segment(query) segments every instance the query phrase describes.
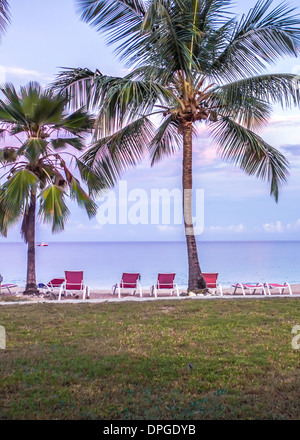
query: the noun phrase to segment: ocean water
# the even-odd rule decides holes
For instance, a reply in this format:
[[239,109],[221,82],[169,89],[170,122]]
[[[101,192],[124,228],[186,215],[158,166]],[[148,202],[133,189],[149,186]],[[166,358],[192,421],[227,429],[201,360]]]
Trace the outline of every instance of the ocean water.
[[[176,272],[176,283],[183,288],[187,285],[187,257],[186,246],[184,242],[109,242],[77,243],[55,242],[46,247],[36,247],[37,282],[45,283],[54,278],[64,276],[64,270],[83,270],[85,281],[91,288],[108,288],[121,280],[122,272],[141,272],[141,285],[148,289],[156,280],[158,272]],[[288,242],[198,242],[198,248],[200,265],[203,272],[219,272],[219,282],[224,286],[229,286],[235,282],[280,282],[300,283],[300,241]],[[24,287],[26,276],[26,261],[27,249],[24,243],[11,243],[1,242],[0,247],[1,252],[0,271],[6,283],[15,282]]]

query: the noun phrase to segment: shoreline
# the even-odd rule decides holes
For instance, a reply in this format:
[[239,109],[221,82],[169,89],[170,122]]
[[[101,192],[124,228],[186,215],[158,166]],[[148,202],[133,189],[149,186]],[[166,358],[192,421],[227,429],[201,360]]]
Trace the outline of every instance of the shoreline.
[[[283,294],[279,293],[277,289],[266,295],[258,293],[250,294],[248,291],[244,296],[241,291],[233,295],[230,292],[230,288],[223,288],[223,295],[217,294],[218,295],[212,294],[192,296],[187,295],[183,296],[171,295],[165,292],[161,292],[155,297],[150,295],[150,289],[145,289],[141,298],[139,294],[132,295],[130,292],[125,292],[121,294],[121,298],[119,298],[117,294],[113,295],[110,293],[109,289],[91,289],[90,297],[85,299],[78,295],[64,297],[60,300],[56,299],[55,300],[44,297],[29,297],[23,296],[20,292],[17,296],[13,290],[11,294],[4,292],[0,295],[0,306],[10,305],[31,304],[45,303],[49,304],[88,303],[92,304],[108,302],[139,302],[148,301],[171,300],[221,300],[252,299],[271,299],[286,298],[284,299],[300,298],[300,284],[291,284],[292,294],[291,296],[286,288]],[[184,289],[180,289],[180,293],[184,292]],[[11,297],[12,301],[8,301]]]

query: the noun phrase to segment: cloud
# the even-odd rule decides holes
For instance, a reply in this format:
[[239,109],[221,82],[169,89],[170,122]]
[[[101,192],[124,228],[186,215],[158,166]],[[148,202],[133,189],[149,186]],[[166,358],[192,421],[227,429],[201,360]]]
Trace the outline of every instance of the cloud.
[[205,229],[210,232],[219,233],[229,232],[229,233],[233,232],[234,233],[240,233],[244,232],[246,228],[245,227],[243,224],[239,224],[239,225],[220,226],[209,226],[209,227]]
[[69,232],[84,231],[95,231],[100,230],[104,227],[103,226],[97,223],[98,224],[90,224],[89,222],[85,223],[84,223],[77,221],[71,221],[71,220],[66,224],[66,228],[65,230]]
[[291,224],[288,224],[286,227],[287,230],[289,231],[296,232],[294,231],[299,231],[300,229],[300,219],[295,222]]
[[157,228],[159,232],[166,233],[171,233],[178,232],[179,230],[179,228],[177,227],[166,225],[157,225]]
[[290,223],[286,225],[283,225],[281,221],[278,221],[274,223],[273,222],[264,224],[263,229],[268,233],[278,233],[280,234],[284,232],[293,232],[300,231],[300,219],[292,223]]
[[277,223],[267,223],[263,225],[263,228],[266,232],[271,233],[280,233],[284,232],[285,229],[280,221],[275,222]]
[[288,114],[287,116],[274,114],[270,119],[267,126],[275,128],[289,127],[293,127],[297,126],[300,122],[300,116],[299,114],[295,115]]
[[33,79],[44,81],[49,81],[53,79],[48,73],[48,75],[39,71],[26,69],[18,66],[1,66],[0,64],[0,74],[2,82],[5,82],[8,75],[12,75],[19,78],[26,78],[26,80],[35,80]]
[[284,150],[284,152],[288,153],[293,156],[300,156],[300,145],[296,145],[298,144],[294,145],[284,145],[280,148]]

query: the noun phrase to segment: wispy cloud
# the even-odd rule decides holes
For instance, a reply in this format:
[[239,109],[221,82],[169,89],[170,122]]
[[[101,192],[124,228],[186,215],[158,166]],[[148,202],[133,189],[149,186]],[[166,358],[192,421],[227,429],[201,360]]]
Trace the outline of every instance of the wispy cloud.
[[285,116],[286,115],[273,114],[268,123],[267,127],[277,128],[288,127],[293,127],[299,124],[300,122],[300,115],[298,114],[293,115],[289,114]]
[[291,156],[295,156],[299,157],[300,155],[300,146],[299,144],[297,145],[285,145],[281,146],[281,149],[285,152],[291,155]]
[[268,233],[277,233],[281,234],[285,232],[295,232],[300,231],[300,219],[296,221],[295,222],[284,225],[283,225],[281,221],[278,221],[264,224],[263,227],[264,231]]
[[157,225],[157,228],[159,232],[165,233],[169,233],[174,234],[172,233],[177,232],[182,229],[180,229],[177,227],[172,226],[168,225]]
[[210,226],[206,228],[206,231],[210,232],[219,233],[225,233],[223,232],[232,233],[240,233],[244,232],[246,228],[245,227],[243,224],[239,224],[239,225],[220,226]]
[[0,70],[1,82],[5,82],[5,81],[9,80],[9,76],[12,76],[28,80],[38,80],[47,82],[53,79],[49,74],[47,74],[34,70],[27,69],[19,66],[4,66],[0,65]]
[[263,228],[266,232],[271,233],[283,233],[285,229],[282,224],[281,221],[278,221],[274,223],[267,223],[263,225]]

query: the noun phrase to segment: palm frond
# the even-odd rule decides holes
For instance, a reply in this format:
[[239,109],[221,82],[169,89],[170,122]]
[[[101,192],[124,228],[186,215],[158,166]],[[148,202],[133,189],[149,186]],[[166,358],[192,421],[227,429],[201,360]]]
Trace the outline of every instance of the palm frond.
[[37,138],[29,137],[19,148],[17,151],[18,157],[23,156],[31,163],[36,163],[40,156],[41,155],[46,155],[47,151],[48,141],[41,139]]
[[43,190],[40,195],[40,202],[39,215],[42,221],[49,223],[52,223],[52,233],[59,232],[64,230],[64,226],[66,221],[69,216],[69,210],[66,205],[65,200],[65,193],[62,188],[52,184]]
[[77,179],[73,179],[69,187],[70,189],[70,195],[71,199],[75,200],[79,206],[85,209],[87,213],[89,218],[91,218],[95,216],[97,212],[97,205],[93,200],[84,190]]
[[[159,102],[163,103],[169,100],[173,97],[169,89],[162,86],[158,83],[153,81],[133,80],[129,77],[120,78],[110,77],[102,77],[101,92],[99,97],[101,101],[101,106],[97,122],[97,127],[104,136],[115,131],[120,129],[121,127],[135,119],[139,116],[146,115],[151,112],[155,104]],[[100,83],[99,85],[99,93],[100,91]]]
[[57,130],[61,129],[76,136],[78,136],[83,133],[86,134],[91,133],[95,123],[95,118],[90,115],[83,107],[79,109],[66,115],[62,115],[59,124],[56,124],[55,127]]
[[3,189],[5,189],[5,194],[6,205],[11,208],[15,211],[19,211],[27,202],[31,192],[31,188],[36,184],[38,179],[36,175],[32,172],[27,169],[21,169],[16,171],[11,178],[10,177],[4,185],[3,183]]
[[265,102],[267,104],[278,104],[283,108],[287,108],[300,105],[300,80],[296,75],[290,74],[273,74],[261,75],[239,80],[216,88],[216,92],[221,94],[229,102],[240,101],[240,97],[255,99]]
[[9,3],[7,0],[1,0],[0,5],[0,39],[5,32],[7,28],[11,21],[11,19]]
[[151,162],[151,165],[153,165],[162,159],[176,152],[180,147],[182,143],[182,138],[178,132],[178,123],[173,115],[169,115],[159,126],[149,146]]
[[95,141],[91,145],[81,158],[84,163],[99,176],[100,179],[105,181],[108,187],[113,187],[117,179],[126,171],[130,168],[136,166],[142,159],[153,137],[154,131],[154,127],[151,121],[145,116],[134,121],[113,134]]
[[52,146],[54,150],[58,150],[65,149],[68,145],[73,147],[74,148],[79,151],[81,151],[84,149],[84,145],[83,140],[77,137],[72,138],[68,138],[58,137],[59,138],[52,139],[51,142],[51,146]]
[[5,186],[1,186],[3,187],[0,187],[0,234],[4,236],[5,237],[7,237],[8,229],[12,226],[17,222],[18,222],[22,214],[22,210],[20,206],[18,211],[13,207],[7,203],[6,198],[6,190]]
[[141,24],[145,11],[144,1],[140,0],[77,0],[78,11],[81,15],[81,20],[87,22],[98,31],[109,33],[109,42],[113,43],[123,37],[121,36],[127,29],[130,24],[130,29],[134,26]]
[[229,118],[224,118],[211,126],[211,134],[218,146],[218,150],[221,156],[224,160],[237,166],[249,175],[253,175],[263,180],[267,180],[270,184],[270,194],[278,201],[280,186],[287,181],[289,165],[287,159],[276,149],[271,146],[260,137],[252,131],[242,126]]
[[89,191],[89,195],[94,197],[96,195],[107,189],[107,182],[104,176],[98,171],[93,171],[92,167],[88,165],[79,158],[75,158],[77,167],[78,171],[79,169],[80,176],[82,180],[87,186]]
[[50,86],[51,90],[55,91],[56,93],[63,94],[67,97],[68,105],[72,110],[77,110],[84,107],[88,109],[92,109],[96,106],[100,106],[101,100],[98,92],[99,88],[98,83],[100,83],[100,91],[101,89],[101,81],[103,76],[101,72],[97,70],[94,72],[89,69],[77,68],[66,68],[58,74],[57,78]]
[[236,26],[226,47],[219,55],[211,66],[211,73],[218,78],[225,78],[230,81],[247,76],[260,74],[265,69],[267,65],[273,64],[280,58],[284,56],[297,56],[300,46],[300,22],[299,15],[295,15],[295,8],[290,8],[286,3],[282,3],[270,12],[269,9],[274,0],[259,0],[253,9],[236,24]]

